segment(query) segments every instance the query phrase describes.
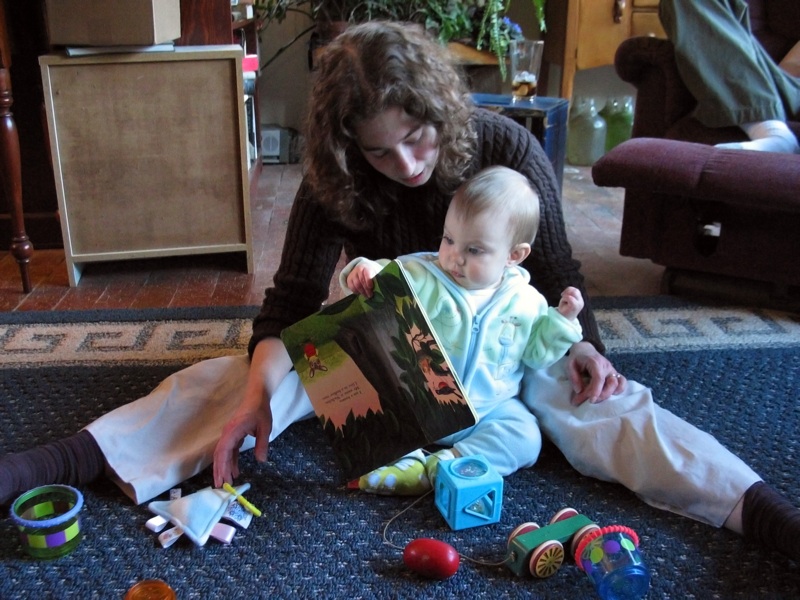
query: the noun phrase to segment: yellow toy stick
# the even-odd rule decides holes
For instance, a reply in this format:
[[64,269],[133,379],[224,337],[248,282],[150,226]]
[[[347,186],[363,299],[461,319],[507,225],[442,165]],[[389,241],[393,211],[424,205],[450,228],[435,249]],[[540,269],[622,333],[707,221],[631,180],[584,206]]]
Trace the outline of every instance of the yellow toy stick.
[[244,508],[257,517],[261,516],[261,511],[248,501],[230,485],[227,483],[223,483],[223,489],[229,493],[234,495],[237,500]]

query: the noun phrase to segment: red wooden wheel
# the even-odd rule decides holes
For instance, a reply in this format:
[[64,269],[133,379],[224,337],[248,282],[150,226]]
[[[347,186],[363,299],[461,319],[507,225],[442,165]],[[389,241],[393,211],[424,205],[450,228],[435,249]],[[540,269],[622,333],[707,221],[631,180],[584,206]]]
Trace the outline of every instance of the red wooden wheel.
[[517,526],[510,534],[507,541],[507,544],[510,545],[511,541],[516,537],[523,534],[539,529],[540,527],[537,523],[533,522],[527,522]]
[[590,524],[586,525],[577,531],[574,535],[570,544],[570,553],[573,557],[577,549],[582,539],[588,534],[601,528],[595,523]]
[[563,563],[565,554],[562,544],[556,540],[550,540],[538,546],[533,552],[530,559],[529,566],[530,573],[537,578],[546,578],[556,573]]
[[572,508],[567,507],[558,511],[550,520],[549,524],[553,524],[560,521],[577,516],[579,515],[578,511]]

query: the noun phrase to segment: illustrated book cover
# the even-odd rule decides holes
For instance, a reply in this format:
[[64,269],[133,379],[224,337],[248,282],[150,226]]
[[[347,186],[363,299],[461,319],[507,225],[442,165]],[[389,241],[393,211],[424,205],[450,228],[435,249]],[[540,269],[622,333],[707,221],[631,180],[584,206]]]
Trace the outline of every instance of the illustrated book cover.
[[374,295],[369,299],[356,294],[345,297],[282,331],[281,337],[348,481],[394,461],[407,453],[476,424],[476,414],[411,287],[401,263],[393,260],[374,279]]

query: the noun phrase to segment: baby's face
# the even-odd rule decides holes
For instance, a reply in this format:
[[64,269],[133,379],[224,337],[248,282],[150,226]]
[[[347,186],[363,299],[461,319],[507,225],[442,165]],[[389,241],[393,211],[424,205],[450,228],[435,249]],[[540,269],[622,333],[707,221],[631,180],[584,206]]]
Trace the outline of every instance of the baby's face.
[[443,235],[439,250],[439,263],[458,285],[470,290],[490,288],[500,285],[505,268],[512,263],[508,216],[487,211],[471,218],[468,222],[459,211],[452,202],[446,216]]

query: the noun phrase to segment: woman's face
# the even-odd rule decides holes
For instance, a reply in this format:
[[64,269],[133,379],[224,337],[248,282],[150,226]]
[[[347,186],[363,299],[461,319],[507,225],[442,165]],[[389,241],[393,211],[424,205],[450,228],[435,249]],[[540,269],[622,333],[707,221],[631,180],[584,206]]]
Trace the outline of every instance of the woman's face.
[[391,107],[371,118],[363,120],[356,125],[355,131],[359,148],[369,164],[379,172],[388,178],[409,187],[415,187],[423,185],[429,181],[435,168],[439,150],[438,141],[438,133],[432,125],[420,122],[409,115],[401,107]]

